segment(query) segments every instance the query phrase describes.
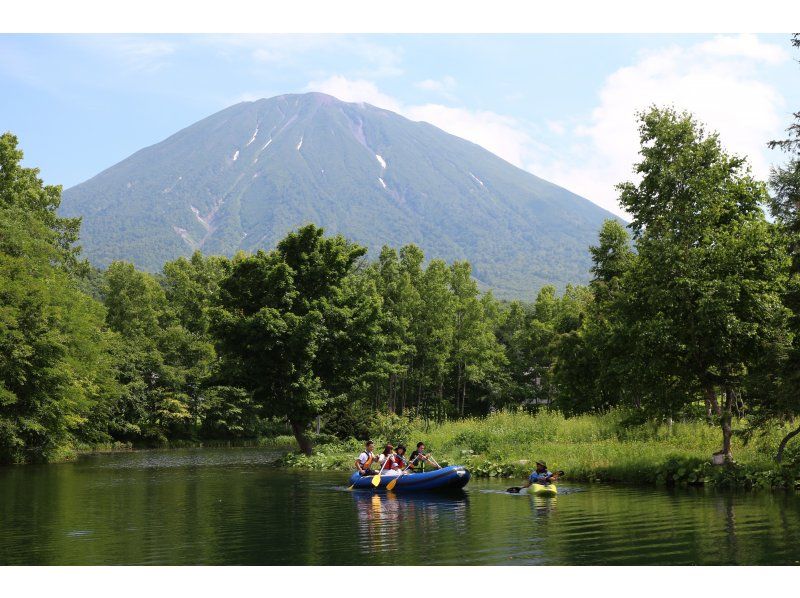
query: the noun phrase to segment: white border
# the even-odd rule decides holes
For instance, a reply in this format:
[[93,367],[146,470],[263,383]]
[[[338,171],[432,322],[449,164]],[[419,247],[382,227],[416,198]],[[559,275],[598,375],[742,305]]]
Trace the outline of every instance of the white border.
[[521,32],[584,33],[594,32],[703,33],[747,32],[778,33],[800,28],[800,2],[785,0],[675,0],[668,2],[650,2],[646,0],[252,0],[228,0],[224,2],[205,0],[146,0],[132,1],[86,0],[26,0],[21,2],[5,2],[0,13],[0,32],[106,32],[123,33],[140,32],[163,33],[208,32],[273,33],[327,33],[406,32],[429,33]]
[[0,568],[0,576],[5,596],[51,596],[85,598],[161,598],[189,597],[194,598],[237,598],[239,594],[268,598],[288,596],[320,596],[327,598],[392,595],[413,598],[437,598],[458,597],[503,598],[546,593],[560,598],[610,596],[614,598],[673,598],[678,593],[694,596],[709,594],[734,598],[747,595],[783,595],[793,582],[798,569],[790,567],[486,567],[264,567],[14,567]]

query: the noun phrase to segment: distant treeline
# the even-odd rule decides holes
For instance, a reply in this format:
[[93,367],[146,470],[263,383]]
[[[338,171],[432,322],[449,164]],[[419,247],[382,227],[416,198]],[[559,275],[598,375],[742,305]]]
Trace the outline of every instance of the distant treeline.
[[[616,221],[606,221],[591,252],[594,278],[588,286],[570,286],[559,296],[554,287],[543,287],[534,303],[502,302],[479,292],[467,262],[427,261],[418,247],[383,248],[377,261],[367,262],[365,248],[310,224],[288,234],[273,250],[230,258],[198,254],[168,262],[157,276],[117,261],[100,273],[81,261],[77,247],[79,221],[59,218],[60,187],[42,185],[37,169],[23,168],[15,136],[4,134],[0,144],[0,463],[58,459],[69,446],[111,442],[157,443],[177,439],[253,437],[273,433],[276,425],[290,426],[303,452],[311,452],[312,424],[337,437],[365,437],[376,419],[390,414],[436,420],[486,414],[502,408],[535,410],[546,404],[569,415],[629,406],[648,418],[707,418],[721,427],[721,453],[730,457],[731,418],[744,417],[751,433],[800,414],[800,170],[798,125],[783,146],[790,154],[789,163],[772,174],[773,198],[750,174],[744,160],[730,154],[688,114],[654,108],[640,115],[641,160],[636,166],[639,182],[619,184],[620,203],[633,218],[628,231]],[[766,219],[762,205],[771,205],[775,221]]]

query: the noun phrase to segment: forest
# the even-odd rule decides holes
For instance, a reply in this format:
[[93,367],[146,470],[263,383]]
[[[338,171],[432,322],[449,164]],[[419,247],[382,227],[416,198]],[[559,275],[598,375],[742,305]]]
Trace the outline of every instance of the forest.
[[468,262],[446,263],[412,245],[382,248],[378,260],[367,260],[367,249],[310,223],[287,234],[274,249],[229,257],[195,254],[166,263],[157,275],[120,261],[98,271],[80,256],[80,220],[58,217],[61,187],[43,184],[37,169],[22,166],[23,154],[13,133],[0,136],[0,463],[48,462],[102,445],[154,446],[172,442],[269,437],[291,430],[302,453],[311,454],[316,437],[365,439],[385,417],[428,423],[508,412],[557,412],[566,419],[623,408],[642,421],[706,421],[718,430],[718,455],[729,461],[735,421],[743,435],[757,435],[781,426],[786,432],[774,449],[778,462],[800,426],[800,112],[785,139],[771,142],[788,156],[767,182],[754,179],[745,158],[725,152],[722,141],[688,114],[655,106],[639,115],[641,148],[634,181],[618,184],[619,202],[632,217],[629,227],[607,220],[591,248],[592,280],[587,286],[543,287],[534,302],[500,301],[478,289]]

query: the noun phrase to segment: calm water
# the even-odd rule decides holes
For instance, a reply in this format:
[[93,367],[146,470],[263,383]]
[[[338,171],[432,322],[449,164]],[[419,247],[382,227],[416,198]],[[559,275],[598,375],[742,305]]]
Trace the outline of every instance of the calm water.
[[464,493],[453,496],[383,496],[344,490],[345,474],[278,470],[265,466],[275,455],[260,449],[195,449],[89,456],[70,464],[0,468],[0,564],[72,565],[83,564],[307,564],[319,565],[380,564],[797,564],[800,560],[800,495],[780,493],[721,493],[712,491],[639,489],[563,483],[556,499],[500,493],[509,482],[472,480]]

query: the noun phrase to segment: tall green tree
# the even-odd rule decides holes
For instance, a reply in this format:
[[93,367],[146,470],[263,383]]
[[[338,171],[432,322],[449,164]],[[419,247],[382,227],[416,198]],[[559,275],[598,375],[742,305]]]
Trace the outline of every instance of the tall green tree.
[[589,287],[593,297],[585,305],[586,314],[579,327],[561,337],[558,344],[556,366],[559,407],[570,413],[580,413],[607,409],[623,402],[623,391],[635,373],[629,369],[629,350],[630,346],[626,289],[623,283],[636,257],[630,246],[630,238],[624,227],[616,220],[606,220],[600,230],[598,246],[589,247],[593,263],[592,272],[594,276]]
[[451,286],[453,297],[453,326],[451,360],[455,374],[455,407],[458,414],[464,417],[470,386],[474,389],[479,385],[489,382],[498,377],[507,360],[502,346],[498,341],[494,331],[497,318],[494,301],[490,292],[481,298],[477,285],[471,274],[471,265],[467,262],[456,262],[451,267]]
[[221,282],[220,305],[214,326],[218,340],[218,351],[225,359],[229,380],[249,391],[265,415],[286,417],[302,451],[310,455],[313,446],[306,432],[309,423],[337,396],[349,392],[370,365],[370,356],[380,352],[379,325],[381,299],[372,282],[356,277],[360,259],[367,250],[340,237],[325,237],[323,229],[308,225],[288,235],[269,253],[262,251],[234,262],[230,274]]
[[112,380],[106,345],[108,337],[103,325],[104,313],[102,305],[78,290],[75,274],[78,269],[78,248],[74,246],[80,221],[59,218],[56,213],[60,201],[61,187],[42,184],[37,169],[21,167],[23,155],[15,136],[7,133],[0,136],[0,463],[47,460],[56,456],[81,433],[92,410],[111,393]]
[[722,433],[722,455],[730,460],[733,410],[744,406],[744,380],[763,354],[781,350],[787,339],[785,327],[787,314],[780,301],[785,282],[786,251],[759,206],[768,202],[765,185],[751,176],[744,159],[725,153],[716,134],[708,134],[689,114],[654,108],[640,115],[641,160],[634,168],[642,180],[618,185],[621,205],[631,214],[637,258],[625,281],[631,292],[632,337],[637,340],[633,357],[639,373],[637,383],[646,382],[651,389],[645,398],[660,411],[673,412],[701,391],[719,420]]

